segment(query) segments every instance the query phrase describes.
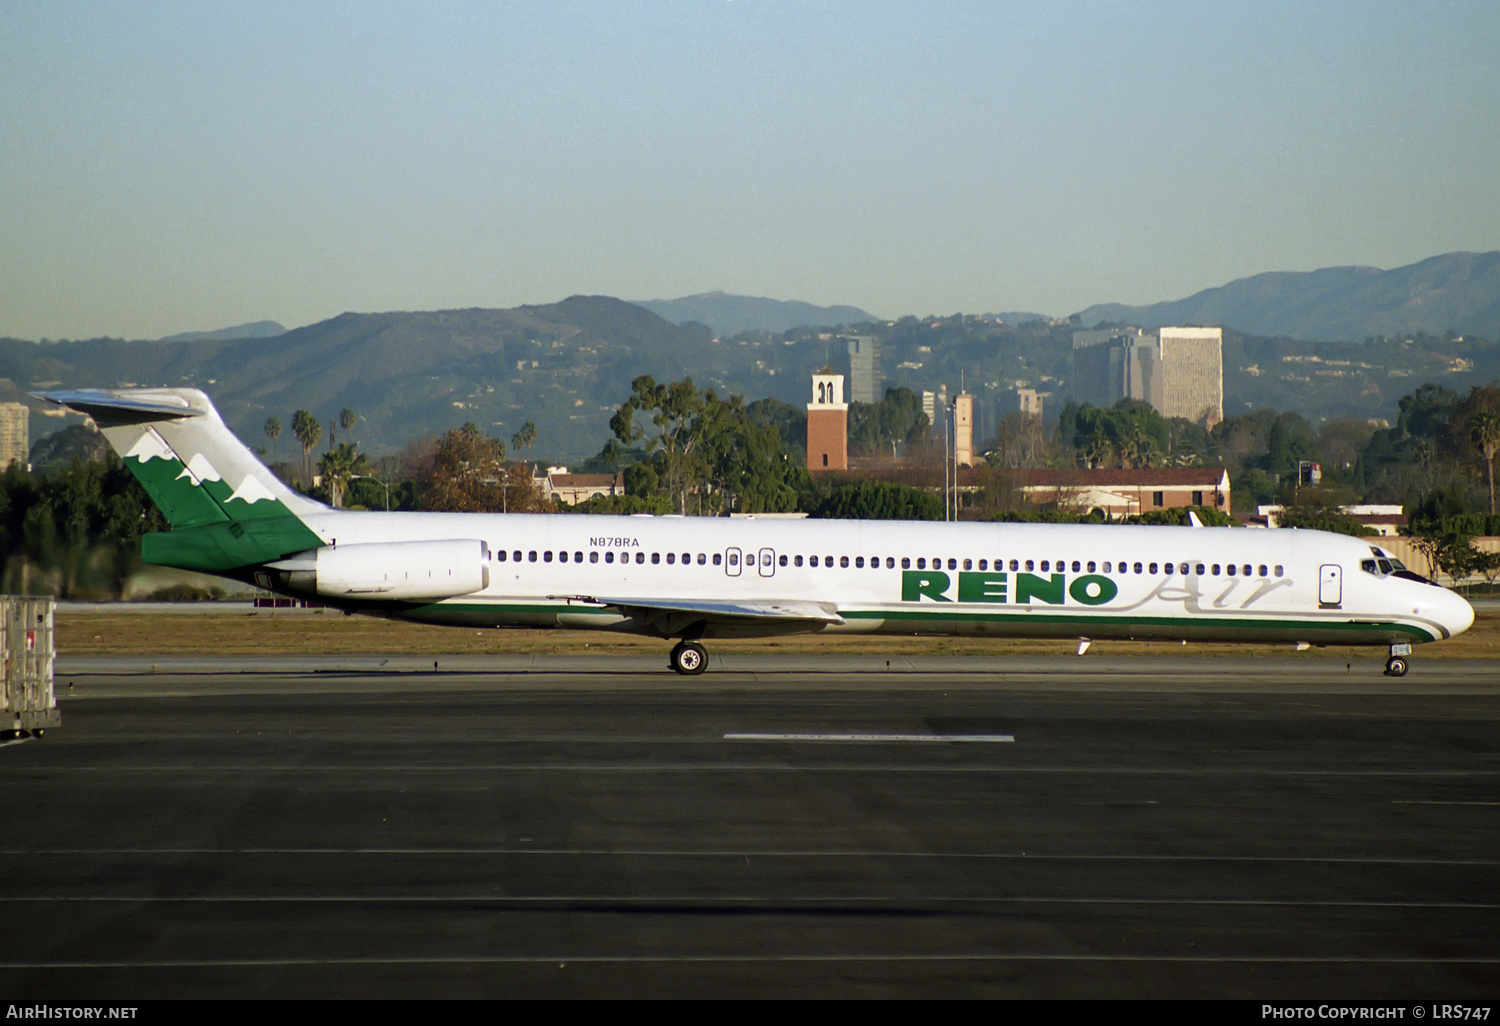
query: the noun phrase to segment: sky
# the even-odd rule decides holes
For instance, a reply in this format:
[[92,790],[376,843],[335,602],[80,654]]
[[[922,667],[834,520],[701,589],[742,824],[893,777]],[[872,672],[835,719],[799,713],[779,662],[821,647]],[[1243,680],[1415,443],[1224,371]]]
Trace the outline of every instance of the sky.
[[1094,303],[1170,300],[1253,273],[1354,264],[1395,267],[1447,251],[1500,249],[1500,3],[1482,2],[1096,3],[826,2],[130,3],[9,0],[0,7],[0,336],[150,338],[271,318],[293,328],[342,313],[549,303],[577,293],[651,300],[711,291],[856,305],[883,317],[1020,310],[1063,316]]

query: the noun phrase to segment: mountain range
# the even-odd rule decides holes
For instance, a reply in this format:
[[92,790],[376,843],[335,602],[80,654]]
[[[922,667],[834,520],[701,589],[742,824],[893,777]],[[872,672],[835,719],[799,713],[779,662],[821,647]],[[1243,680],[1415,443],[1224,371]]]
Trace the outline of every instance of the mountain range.
[[1177,300],[1137,306],[1114,303],[1094,305],[1080,312],[1083,323],[1124,322],[1147,328],[1174,325],[1222,326],[1253,335],[1323,341],[1358,341],[1373,336],[1440,335],[1448,331],[1494,339],[1500,336],[1500,251],[1449,253],[1390,270],[1359,266],[1327,268],[1308,272],[1270,272],[1242,279]]
[[672,323],[680,325],[695,322],[707,325],[717,337],[726,338],[749,331],[783,332],[798,327],[835,327],[879,320],[874,315],[853,306],[837,306],[821,307],[804,302],[735,295],[716,291],[670,300],[655,299],[634,302]]
[[[665,381],[691,376],[697,386],[800,405],[808,401],[808,372],[828,364],[848,370],[846,347],[810,322],[829,321],[881,336],[884,384],[919,390],[953,389],[964,379],[984,411],[1017,382],[1047,392],[1050,413],[1070,399],[1072,323],[1030,315],[913,317],[881,322],[855,307],[819,307],[715,293],[661,302],[681,325],[640,305],[604,296],[575,296],[557,303],[497,309],[348,313],[286,332],[272,321],[189,335],[192,341],[0,341],[0,399],[31,405],[33,439],[76,421],[27,394],[50,387],[195,386],[210,393],[232,428],[277,459],[297,454],[289,426],[294,410],[310,409],[326,424],[347,407],[360,416],[351,436],[366,452],[394,454],[413,438],[440,433],[469,421],[506,442],[529,420],[540,429],[536,457],[571,459],[595,453],[610,435],[609,420],[639,374]],[[1459,390],[1500,376],[1500,344],[1443,341],[1445,329],[1500,340],[1500,253],[1450,254],[1392,271],[1353,267],[1255,276],[1170,303],[1141,307],[1091,306],[1078,321],[1129,320],[1142,325],[1212,323],[1225,325],[1226,413],[1261,407],[1295,409],[1314,420],[1330,416],[1393,417],[1397,398],[1429,379]],[[1354,348],[1343,341],[1372,335],[1391,337]],[[262,430],[272,416],[283,425],[275,441]],[[1428,333],[1415,347],[1399,341],[1411,330]],[[755,324],[751,333],[729,334],[726,325]],[[783,320],[743,320],[754,312]]]

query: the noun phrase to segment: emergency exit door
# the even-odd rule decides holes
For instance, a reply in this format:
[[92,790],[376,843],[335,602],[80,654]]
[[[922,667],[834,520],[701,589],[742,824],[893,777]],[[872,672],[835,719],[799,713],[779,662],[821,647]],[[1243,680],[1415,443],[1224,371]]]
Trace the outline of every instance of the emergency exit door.
[[1341,566],[1333,564],[1326,564],[1321,567],[1319,583],[1319,605],[1323,608],[1335,608],[1340,606],[1342,595],[1342,573]]

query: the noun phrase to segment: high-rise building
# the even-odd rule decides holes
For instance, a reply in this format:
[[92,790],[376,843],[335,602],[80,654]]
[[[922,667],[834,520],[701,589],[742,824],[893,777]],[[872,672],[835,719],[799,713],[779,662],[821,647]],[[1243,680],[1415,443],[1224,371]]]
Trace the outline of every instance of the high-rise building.
[[1158,339],[1138,328],[1074,332],[1073,369],[1073,394],[1076,401],[1107,408],[1126,398],[1140,399],[1159,407],[1161,386]]
[[1222,329],[1165,327],[1150,335],[1139,329],[1118,329],[1074,333],[1072,393],[1076,401],[1106,408],[1126,398],[1147,402],[1166,417],[1181,417],[1211,426],[1223,418]]
[[974,409],[973,396],[967,393],[960,393],[953,399],[953,458],[956,466],[973,466]]
[[937,433],[943,429],[941,422],[947,407],[947,389],[945,384],[939,386],[938,392],[923,391],[921,395],[923,412],[927,419],[929,433],[936,437],[942,437]]
[[879,339],[871,336],[851,336],[846,339],[851,369],[850,382],[850,401],[870,404],[878,403],[883,399],[882,388],[883,382]]
[[1163,382],[1161,400],[1151,402],[1165,417],[1182,417],[1211,427],[1223,419],[1223,365],[1222,328],[1181,327],[1162,327],[1158,331]]
[[14,403],[0,403],[0,470],[8,467],[13,463],[18,463],[24,467],[29,463],[29,410],[24,404]]
[[808,404],[807,437],[807,466],[811,472],[848,470],[847,447],[847,404],[843,398],[844,376],[827,367],[813,375],[812,401]]
[[1000,419],[1016,414],[1038,419],[1043,418],[1043,400],[1041,395],[1036,389],[1017,387],[1002,394],[998,401],[998,411]]

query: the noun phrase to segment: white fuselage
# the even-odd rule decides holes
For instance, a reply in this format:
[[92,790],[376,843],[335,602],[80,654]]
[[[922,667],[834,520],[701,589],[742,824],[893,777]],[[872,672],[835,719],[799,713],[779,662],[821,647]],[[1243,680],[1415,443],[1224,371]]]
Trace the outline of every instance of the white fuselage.
[[705,621],[694,636],[714,637],[813,631],[1042,637],[1249,640],[1382,645],[1443,639],[1468,628],[1474,612],[1460,596],[1425,582],[1360,568],[1373,558],[1369,541],[1316,531],[1173,527],[552,515],[334,512],[304,516],[304,522],[330,547],[475,538],[488,550],[483,588],[433,601],[398,603],[371,596],[324,596],[347,608],[428,622],[498,627],[571,627],[673,634],[658,621],[622,612],[627,604],[722,601],[819,603],[837,614],[830,623]]

